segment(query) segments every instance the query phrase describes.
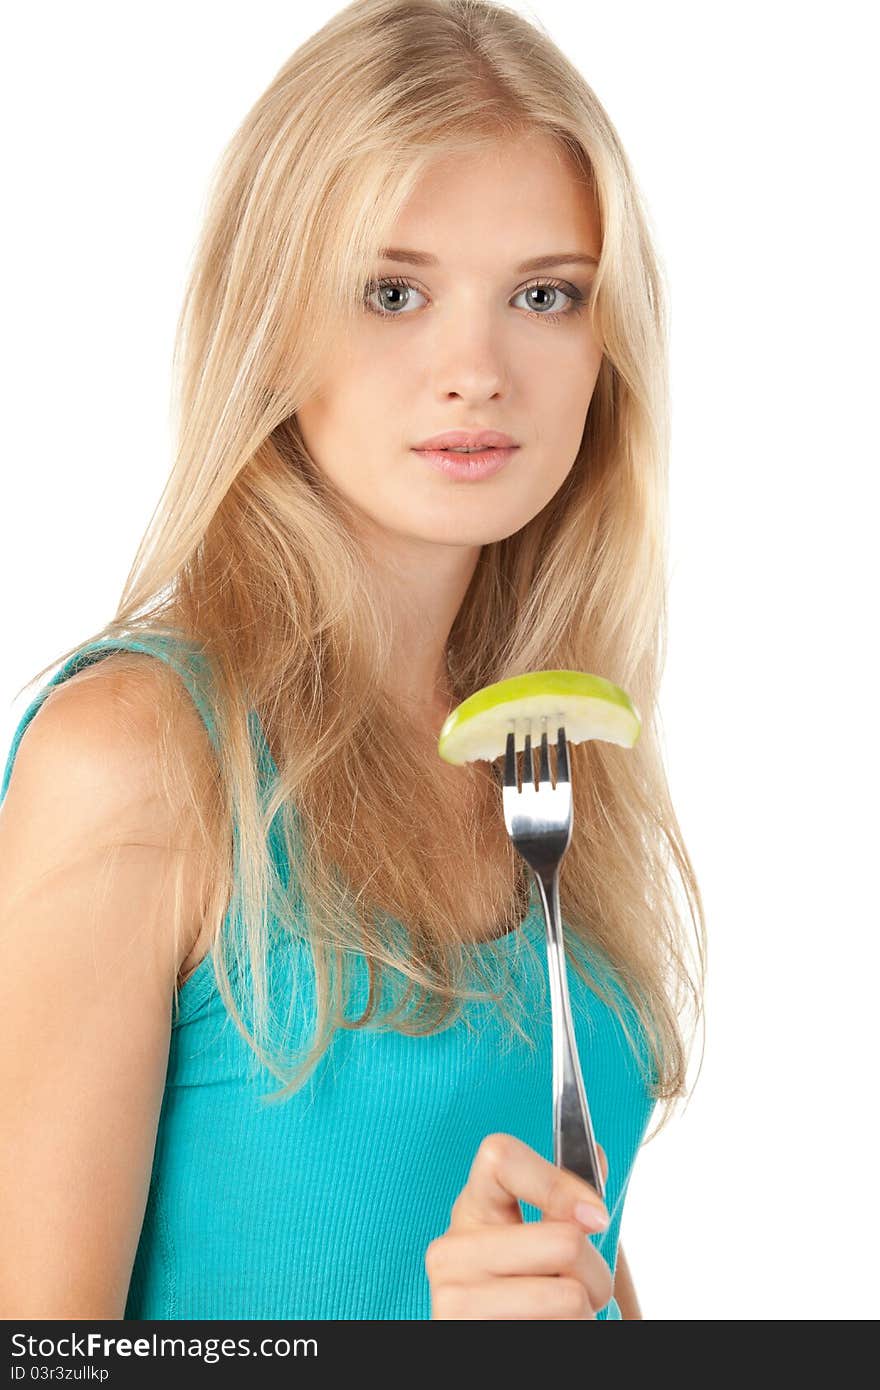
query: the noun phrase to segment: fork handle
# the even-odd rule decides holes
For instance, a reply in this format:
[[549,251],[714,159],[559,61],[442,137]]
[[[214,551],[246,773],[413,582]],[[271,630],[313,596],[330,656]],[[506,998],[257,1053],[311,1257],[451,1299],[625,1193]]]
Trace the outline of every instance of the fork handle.
[[554,1162],[589,1182],[604,1201],[605,1189],[579,1059],[572,1020],[567,979],[567,969],[561,923],[558,871],[543,873],[533,870],[542,899],[547,929],[548,965],[552,1010],[552,1062]]

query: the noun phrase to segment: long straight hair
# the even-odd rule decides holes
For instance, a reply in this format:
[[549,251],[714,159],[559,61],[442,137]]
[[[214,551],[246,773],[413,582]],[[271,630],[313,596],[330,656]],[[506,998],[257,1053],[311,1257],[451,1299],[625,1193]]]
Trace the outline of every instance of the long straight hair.
[[[450,634],[446,658],[456,698],[513,674],[552,666],[597,672],[625,688],[641,712],[642,733],[632,750],[592,740],[570,747],[577,830],[562,866],[559,886],[572,965],[618,1013],[655,1097],[668,1103],[685,1093],[690,1031],[702,1013],[706,929],[699,889],[671,802],[661,753],[657,701],[665,653],[669,422],[667,297],[636,183],[615,128],[582,74],[536,24],[490,0],[354,0],[295,51],[246,115],[216,169],[180,315],[174,357],[175,458],[164,491],[135,556],[114,618],[85,642],[131,634],[183,634],[209,662],[219,743],[208,775],[187,777],[184,802],[200,824],[214,968],[225,1004],[256,1055],[283,1084],[273,1102],[300,1089],[339,1028],[390,1027],[415,1035],[451,1025],[469,998],[493,998],[515,1030],[531,1042],[521,1010],[493,952],[473,953],[457,925],[488,845],[503,856],[506,832],[486,841],[497,784],[489,762],[467,765],[482,816],[450,806],[437,781],[437,746],[411,728],[394,694],[391,623],[347,503],[313,464],[298,427],[297,411],[316,388],[336,341],[360,312],[378,253],[419,176],[434,159],[535,131],[550,137],[599,213],[603,245],[588,313],[604,352],[575,465],[550,503],[516,534],[485,545]],[[274,932],[295,934],[311,951],[317,1008],[308,1047],[286,1049],[266,968]],[[508,893],[500,925],[515,930],[528,892],[527,870],[508,842]],[[248,711],[258,711],[278,773],[261,791]],[[357,1017],[347,1012],[352,954],[368,962],[367,1005]],[[428,854],[413,824],[435,827],[442,852]],[[180,781],[179,754],[167,744],[161,775]],[[600,964],[625,988],[628,1010]]]

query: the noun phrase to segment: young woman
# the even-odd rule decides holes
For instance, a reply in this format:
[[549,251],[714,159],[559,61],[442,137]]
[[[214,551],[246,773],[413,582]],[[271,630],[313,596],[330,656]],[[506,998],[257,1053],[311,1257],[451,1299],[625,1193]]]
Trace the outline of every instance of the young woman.
[[[685,1094],[684,1004],[701,1001],[705,936],[699,892],[669,798],[655,726],[664,611],[667,438],[666,338],[662,281],[629,165],[608,117],[581,75],[547,37],[514,12],[483,0],[356,0],[292,55],[243,122],[221,164],[186,297],[177,350],[179,447],[169,482],[111,623],[70,649],[24,713],[8,753],[0,815],[0,1104],[9,1141],[0,1202],[0,1311],[8,1318],[640,1318],[619,1237],[626,1188],[656,1104]],[[497,765],[443,763],[436,742],[445,715],[477,687],[547,666],[595,671],[626,688],[643,718],[634,749],[593,741],[570,747],[576,826],[560,879],[574,1023],[607,1181],[605,1197],[552,1162],[550,1009],[541,904],[504,828]],[[447,475],[423,451],[438,435],[479,445],[485,431],[510,448],[503,467],[477,482]],[[687,890],[699,951],[693,979],[670,871],[670,852]]]

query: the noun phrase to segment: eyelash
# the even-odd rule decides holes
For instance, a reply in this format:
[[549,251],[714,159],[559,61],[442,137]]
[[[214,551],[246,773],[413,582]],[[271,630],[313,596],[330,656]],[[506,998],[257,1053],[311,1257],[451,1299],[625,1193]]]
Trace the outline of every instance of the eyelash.
[[[551,288],[560,290],[570,299],[570,307],[561,311],[552,311],[544,313],[532,312],[527,315],[533,318],[556,323],[565,318],[581,312],[589,303],[589,295],[584,295],[572,285],[557,280],[543,279],[530,282],[516,293],[521,294],[532,288]],[[375,308],[367,304],[370,294],[387,285],[412,289],[419,293],[424,293],[419,288],[405,277],[383,277],[368,284],[364,292],[364,301],[370,312],[387,319],[402,318],[408,315]]]

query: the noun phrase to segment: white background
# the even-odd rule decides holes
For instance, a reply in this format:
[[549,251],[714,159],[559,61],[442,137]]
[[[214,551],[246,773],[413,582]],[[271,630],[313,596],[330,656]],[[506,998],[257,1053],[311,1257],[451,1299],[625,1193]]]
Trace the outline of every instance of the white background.
[[[586,75],[620,133],[644,195],[672,294],[673,416],[670,636],[661,707],[672,793],[705,898],[711,943],[706,1058],[692,1101],[637,1158],[621,1234],[646,1319],[865,1319],[877,1317],[877,905],[876,565],[878,332],[875,67],[867,4],[583,4],[541,0],[520,10],[543,25]],[[7,19],[3,104],[4,426],[0,719],[5,749],[28,699],[16,693],[42,664],[108,619],[170,466],[169,373],[173,333],[209,176],[238,123],[291,51],[340,7],[325,3],[20,5]]]

